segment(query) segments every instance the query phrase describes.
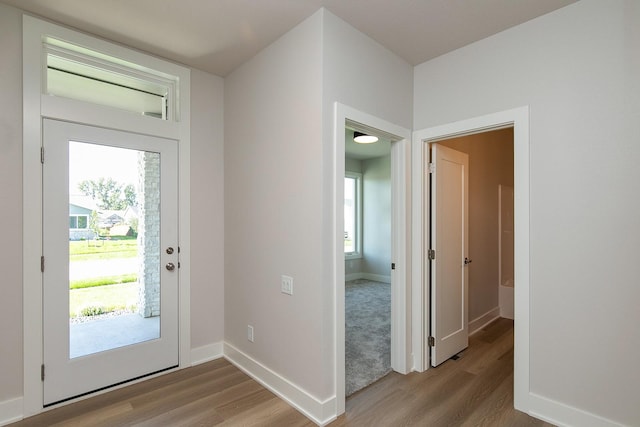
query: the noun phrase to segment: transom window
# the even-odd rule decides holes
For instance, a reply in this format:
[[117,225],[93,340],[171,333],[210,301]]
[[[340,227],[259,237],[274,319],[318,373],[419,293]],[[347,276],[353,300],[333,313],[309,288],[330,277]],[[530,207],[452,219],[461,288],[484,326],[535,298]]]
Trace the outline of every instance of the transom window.
[[138,69],[134,65],[112,57],[52,38],[47,38],[45,43],[46,61],[46,75],[44,93],[110,107],[164,120],[172,120],[172,102],[175,80]]

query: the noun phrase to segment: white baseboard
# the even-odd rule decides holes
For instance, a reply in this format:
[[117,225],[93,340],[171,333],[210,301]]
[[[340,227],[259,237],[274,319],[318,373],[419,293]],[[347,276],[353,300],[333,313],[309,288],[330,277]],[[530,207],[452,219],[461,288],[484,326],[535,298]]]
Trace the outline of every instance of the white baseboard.
[[362,279],[380,282],[385,283],[391,283],[391,277],[387,276],[369,273],[353,273],[345,275],[345,281],[350,281]]
[[529,405],[529,409],[528,413],[532,416],[561,427],[579,426],[584,427],[620,427],[623,425],[616,422],[574,407],[543,397],[534,393],[530,393],[528,401]]
[[500,307],[495,307],[495,308],[469,322],[468,328],[469,332],[469,336],[480,330],[485,326],[492,322],[496,319],[500,317]]
[[500,285],[499,288],[499,296],[500,316],[509,319],[514,319],[514,287],[504,286]]
[[362,273],[353,273],[349,274],[346,274],[345,277],[345,281],[351,281],[355,280],[362,279]]
[[312,421],[320,426],[324,426],[336,419],[336,413],[337,409],[335,396],[323,401],[318,400],[318,399],[288,380],[234,347],[228,343],[224,343],[224,355],[227,360],[265,387],[294,407],[306,416]]
[[223,357],[223,342],[218,342],[195,348],[191,350],[191,366],[194,366],[200,364]]
[[0,427],[23,419],[23,397],[19,397],[13,399],[0,402]]
[[369,280],[386,283],[391,283],[391,277],[382,275],[367,273],[363,273],[363,279]]

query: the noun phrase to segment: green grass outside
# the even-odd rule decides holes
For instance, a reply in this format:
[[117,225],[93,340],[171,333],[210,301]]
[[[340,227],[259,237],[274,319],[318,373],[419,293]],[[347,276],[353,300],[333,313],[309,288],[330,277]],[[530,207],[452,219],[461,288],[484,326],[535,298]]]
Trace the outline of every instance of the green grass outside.
[[[74,317],[80,315],[83,309],[91,307],[101,308],[101,312],[109,312],[117,310],[132,309],[137,305],[138,290],[137,277],[136,273],[102,277],[93,277],[70,282],[70,315]],[[94,260],[107,260],[137,257],[137,238],[132,238],[123,237],[118,239],[74,241],[69,242],[70,262],[80,262]]]
[[75,317],[80,314],[81,310],[88,307],[101,307],[107,312],[118,310],[129,309],[137,306],[138,288],[138,283],[123,283],[87,288],[70,290],[70,316]]
[[117,240],[95,240],[73,241],[69,242],[70,261],[101,260],[109,259],[130,258],[136,257],[138,252],[137,247],[137,238],[120,238]]
[[133,273],[134,274],[127,274],[115,276],[98,277],[94,277],[85,279],[76,280],[70,282],[70,289],[78,289],[118,284],[125,283],[137,282],[137,274]]

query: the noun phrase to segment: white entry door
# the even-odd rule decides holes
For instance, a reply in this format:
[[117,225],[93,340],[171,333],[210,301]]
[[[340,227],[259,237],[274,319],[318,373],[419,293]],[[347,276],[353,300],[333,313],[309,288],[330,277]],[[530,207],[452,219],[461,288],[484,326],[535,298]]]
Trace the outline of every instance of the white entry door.
[[50,405],[178,365],[178,226],[177,203],[178,173],[177,141],[46,119],[43,124],[43,285],[44,353],[43,357],[44,405]]
[[470,261],[467,257],[468,243],[468,155],[435,143],[431,147],[431,161],[436,169],[432,172],[431,191],[431,247],[435,252],[431,265],[431,335],[433,339],[431,350],[431,365],[437,366],[468,346],[468,281],[467,266]]

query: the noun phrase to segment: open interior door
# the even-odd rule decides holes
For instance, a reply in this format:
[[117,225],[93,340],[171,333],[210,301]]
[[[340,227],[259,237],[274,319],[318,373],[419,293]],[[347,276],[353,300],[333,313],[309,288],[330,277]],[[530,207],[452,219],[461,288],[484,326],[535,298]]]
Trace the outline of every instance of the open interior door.
[[468,346],[468,281],[467,266],[470,261],[468,255],[468,155],[433,142],[431,150],[432,171],[431,176],[431,249],[430,253],[431,263],[431,365],[435,367],[464,349]]

